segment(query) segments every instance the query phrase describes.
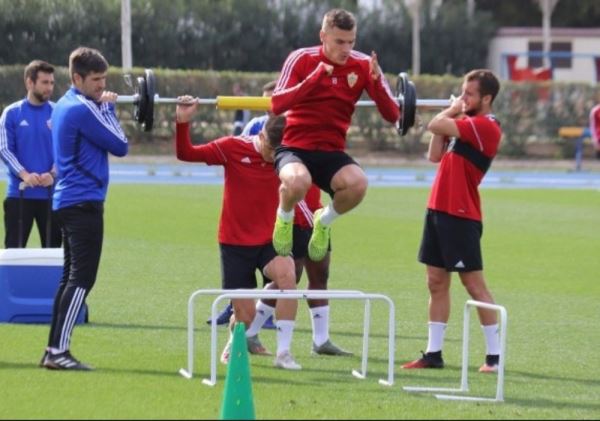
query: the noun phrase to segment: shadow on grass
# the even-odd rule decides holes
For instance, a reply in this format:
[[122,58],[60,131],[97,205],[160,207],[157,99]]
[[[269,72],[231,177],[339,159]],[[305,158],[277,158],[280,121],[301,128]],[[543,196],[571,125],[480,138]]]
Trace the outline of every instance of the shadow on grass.
[[570,408],[575,409],[596,411],[596,415],[600,409],[600,403],[588,403],[568,401],[561,401],[549,399],[523,399],[507,397],[505,395],[505,403],[518,405],[524,407],[537,407],[546,409],[550,408],[563,409]]
[[[363,336],[362,325],[359,331],[354,332],[331,330],[329,334],[333,337],[338,335],[344,337],[357,337],[362,338]],[[427,341],[427,336],[413,336],[401,335],[396,333],[395,337],[397,341],[398,340],[420,340]],[[385,334],[381,333],[377,333],[369,332],[369,338],[388,339],[387,331]],[[296,327],[293,332],[312,333],[312,328],[300,328]],[[462,341],[462,338],[445,338],[445,342],[458,342]]]
[[560,376],[550,376],[531,372],[521,371],[506,370],[507,375],[518,375],[524,378],[531,378],[541,380],[547,380],[563,382],[572,382],[590,386],[600,387],[600,379],[587,379],[575,378]]
[[148,330],[170,330],[183,331],[188,330],[186,326],[160,325],[129,324],[107,323],[89,323],[87,326],[91,328],[108,328],[115,329]]
[[[166,376],[175,376],[179,374],[175,371],[144,369],[121,369],[106,367],[100,367],[92,365],[95,369],[89,374],[97,374],[110,373],[117,374],[121,373],[130,374],[143,375]],[[26,363],[8,362],[0,361],[0,370],[4,370],[17,369],[15,370],[32,369],[50,372],[58,372],[64,370],[52,370],[39,367],[37,362]]]
[[[187,326],[163,325],[150,325],[126,323],[121,324],[117,323],[96,323],[92,322],[84,326],[92,328],[128,329],[135,330],[160,330],[183,331],[187,331]],[[346,337],[363,338],[363,334],[362,330],[354,332],[331,330],[331,337],[339,336]],[[427,340],[427,336],[409,336],[396,334],[395,340]],[[196,325],[195,332],[203,332],[210,333],[210,326],[202,324],[203,325]],[[387,334],[374,333],[370,332],[369,338],[378,339],[388,339]],[[312,334],[312,329],[308,328],[295,328],[293,331],[306,334]],[[458,342],[463,339],[446,338],[445,342]],[[226,326],[219,326],[219,332],[226,332]],[[268,331],[273,329],[265,329],[262,331]]]

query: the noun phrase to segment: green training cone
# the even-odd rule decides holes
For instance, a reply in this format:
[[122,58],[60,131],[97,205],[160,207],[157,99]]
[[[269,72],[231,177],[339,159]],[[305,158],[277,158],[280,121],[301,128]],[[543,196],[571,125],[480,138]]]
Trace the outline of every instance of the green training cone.
[[220,420],[255,420],[255,415],[249,361],[245,331],[245,324],[240,322],[235,325],[233,333],[233,337],[227,370]]

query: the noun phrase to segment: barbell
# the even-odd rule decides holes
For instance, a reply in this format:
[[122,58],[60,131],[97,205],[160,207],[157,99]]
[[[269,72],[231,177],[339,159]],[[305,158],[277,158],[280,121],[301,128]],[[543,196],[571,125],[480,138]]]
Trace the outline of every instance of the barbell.
[[[178,98],[162,98],[156,92],[156,86],[154,74],[151,69],[145,69],[144,75],[137,78],[133,95],[118,95],[117,103],[134,104],[134,118],[142,126],[145,131],[151,131],[154,123],[154,104],[179,104]],[[400,111],[400,118],[396,125],[397,130],[400,135],[405,135],[415,122],[416,108],[427,108],[432,109],[449,107],[452,101],[448,99],[417,99],[416,88],[406,73],[402,72],[398,76],[396,89],[397,93],[397,100]],[[271,97],[235,96],[218,96],[214,98],[194,98],[201,105],[209,105],[224,110],[236,110],[241,109],[253,111],[267,111],[271,109]],[[359,100],[355,105],[359,107],[370,107],[375,106],[374,101],[366,100]]]

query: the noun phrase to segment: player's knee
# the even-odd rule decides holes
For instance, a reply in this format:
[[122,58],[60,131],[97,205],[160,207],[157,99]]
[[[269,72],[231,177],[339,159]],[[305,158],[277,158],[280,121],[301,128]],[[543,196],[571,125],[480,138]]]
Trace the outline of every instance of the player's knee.
[[282,183],[281,188],[287,192],[290,196],[296,197],[303,198],[306,194],[311,185],[311,180],[309,176],[307,177],[303,175],[297,175],[289,177],[285,182]]
[[450,283],[444,278],[440,277],[430,276],[427,280],[427,285],[429,290],[432,295],[444,294],[448,294]]
[[296,289],[296,280],[295,273],[293,272],[286,271],[284,272],[279,274],[277,278],[277,286],[281,289]]
[[366,193],[368,186],[368,180],[364,174],[361,174],[361,176],[356,178],[354,185],[354,189],[357,195],[364,197]]

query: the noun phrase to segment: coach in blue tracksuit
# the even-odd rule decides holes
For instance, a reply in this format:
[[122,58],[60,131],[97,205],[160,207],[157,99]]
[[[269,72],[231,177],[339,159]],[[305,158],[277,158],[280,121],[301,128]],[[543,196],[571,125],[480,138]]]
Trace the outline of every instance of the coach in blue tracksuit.
[[64,247],[64,264],[63,275],[55,299],[48,344],[42,363],[45,368],[72,370],[91,370],[90,366],[80,362],[70,352],[71,335],[78,314],[95,282],[101,253],[103,238],[103,207],[109,180],[108,153],[122,157],[128,153],[128,141],[116,117],[114,107],[117,97],[115,93],[105,91],[108,63],[99,51],[81,46],[72,52],[69,59],[69,71],[73,85],[57,103],[52,114],[52,136],[57,168],[57,182],[53,198],[53,207],[61,223]]
[[[54,103],[49,100],[54,90],[54,66],[40,60],[34,60],[25,67],[24,80],[27,91],[27,97],[6,107],[0,117],[0,157],[8,168],[8,181],[6,198],[3,202],[5,235],[4,248],[26,247],[34,220],[37,226],[42,247],[60,247],[61,241],[60,229],[51,217],[51,195],[55,176],[50,120]],[[20,190],[21,183],[28,188]]]

